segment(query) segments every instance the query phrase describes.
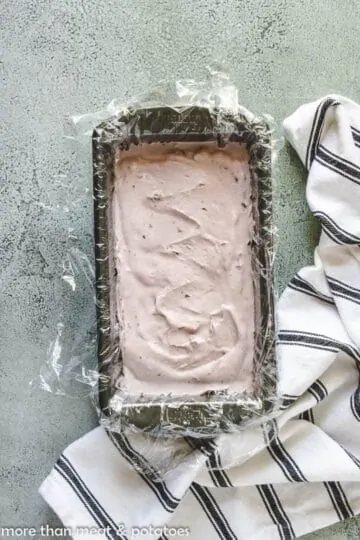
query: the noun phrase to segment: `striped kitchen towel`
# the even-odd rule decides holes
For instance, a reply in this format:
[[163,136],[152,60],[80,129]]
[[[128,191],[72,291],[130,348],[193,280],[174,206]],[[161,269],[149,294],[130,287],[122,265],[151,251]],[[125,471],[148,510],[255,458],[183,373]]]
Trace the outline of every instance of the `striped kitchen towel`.
[[[278,307],[278,348],[280,412],[260,427],[252,427],[235,434],[226,434],[209,441],[178,440],[152,443],[141,435],[112,434],[99,427],[70,446],[62,455],[40,489],[40,493],[55,511],[76,540],[100,539],[121,540],[136,538],[162,539],[178,537],[230,540],[288,540],[360,513],[360,146],[360,106],[342,97],[331,96],[301,107],[284,122],[285,135],[298,154],[308,172],[307,197],[311,210],[321,223],[321,235],[312,266],[304,268],[294,276],[280,299]],[[161,475],[158,468],[165,461],[174,463],[167,475]]]

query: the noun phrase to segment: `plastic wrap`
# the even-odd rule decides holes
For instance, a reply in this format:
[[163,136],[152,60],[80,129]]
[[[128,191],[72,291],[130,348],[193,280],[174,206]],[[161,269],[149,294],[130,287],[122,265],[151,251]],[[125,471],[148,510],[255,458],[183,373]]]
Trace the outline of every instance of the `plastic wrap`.
[[[74,118],[78,129],[88,143],[92,140],[95,250],[95,273],[87,256],[75,245],[69,251],[69,260],[64,265],[63,279],[74,294],[79,294],[79,280],[95,286],[97,337],[91,313],[81,332],[70,331],[61,322],[39,379],[46,390],[65,393],[73,382],[90,391],[99,411],[100,422],[112,432],[132,431],[163,437],[212,437],[220,433],[234,432],[262,422],[277,405],[273,273],[273,228],[271,162],[272,137],[268,118],[255,116],[239,105],[236,89],[226,77],[217,72],[210,83],[178,82],[175,86],[160,86],[145,100],[138,100],[124,107],[112,102],[106,111]],[[176,208],[175,225],[185,224],[192,234],[175,237],[168,241],[171,217],[160,204],[170,195],[160,187],[150,198],[157,216],[161,214],[161,227],[153,227],[151,241],[166,259],[172,278],[167,277],[163,264],[159,271],[163,280],[160,288],[169,290],[168,283],[181,289],[186,280],[173,270],[173,261],[183,258],[184,238],[194,237],[194,227],[206,240],[203,255],[209,265],[208,271],[222,278],[230,272],[239,313],[231,314],[231,289],[221,298],[212,294],[209,309],[200,270],[195,285],[195,305],[184,305],[176,296],[172,299],[174,312],[166,317],[157,307],[162,292],[151,289],[157,277],[146,233],[141,235],[145,243],[139,250],[146,255],[141,268],[139,285],[150,278],[150,293],[146,288],[144,295],[129,286],[129,274],[139,272],[131,262],[136,254],[129,244],[118,254],[120,240],[113,224],[126,217],[124,239],[138,237],[142,215],[130,193],[114,207],[115,186],[122,174],[121,167],[129,171],[135,162],[141,162],[139,185],[146,174],[143,167],[155,165],[158,170],[177,161],[181,173],[184,161],[191,175],[192,161],[196,161],[195,174],[213,176],[215,166],[237,184],[241,183],[235,174],[237,161],[243,161],[250,184],[249,204],[234,197],[241,192],[236,185],[228,206],[221,197],[216,205],[194,209],[198,212],[211,210],[207,223],[226,226],[234,207],[249,214],[251,237],[247,242],[251,271],[252,310],[241,314],[244,283],[236,289],[235,248],[243,242],[227,230],[224,238],[219,238],[211,244],[209,231],[203,231],[201,219],[185,215],[184,204],[196,204],[196,196],[183,197]],[[131,372],[131,359],[136,353],[136,334],[149,354],[143,361],[146,388],[156,388],[156,379],[149,366],[154,362],[151,351],[160,358],[159,390],[147,392],[129,390],[125,371]],[[242,373],[241,345],[247,338],[252,345],[251,386],[241,391],[228,390],[235,386],[234,370],[238,370],[240,388]],[[143,315],[157,319],[167,340],[169,324],[175,343],[154,341],[142,327]],[[167,391],[167,381],[172,388],[171,376],[164,377],[161,371],[165,359],[176,364],[172,369],[181,380],[181,392]],[[191,355],[197,347],[210,351],[211,361],[195,366],[191,365]],[[140,305],[140,329],[135,332],[127,318],[130,309]],[[187,249],[196,254],[191,260],[203,269],[205,260],[199,258],[199,246],[188,242]],[[229,378],[217,383],[217,373],[226,373],[226,360],[231,353],[233,365]],[[225,344],[216,345],[216,320],[223,330]],[[190,312],[197,322],[193,326],[182,322],[180,314]],[[182,351],[174,360],[166,354],[175,348]],[[131,335],[131,355],[123,367]],[[167,169],[169,181],[174,181],[179,194],[179,186]],[[191,374],[202,372],[206,373],[204,380]],[[114,209],[119,208],[120,218],[114,219]],[[238,319],[243,321],[242,331],[236,327]],[[98,370],[94,364],[96,341]],[[234,354],[233,346],[239,346],[240,355]],[[131,303],[137,293],[140,304]],[[142,382],[137,379],[135,387],[141,389]],[[186,392],[187,384],[192,384],[192,392]],[[207,197],[211,199],[211,189],[207,189]],[[249,327],[254,329],[253,335],[249,337]],[[184,342],[179,344],[178,330]],[[127,289],[118,282],[123,278]],[[140,200],[150,199],[140,193]],[[198,313],[202,301],[205,307]],[[229,316],[229,328],[224,324]]]

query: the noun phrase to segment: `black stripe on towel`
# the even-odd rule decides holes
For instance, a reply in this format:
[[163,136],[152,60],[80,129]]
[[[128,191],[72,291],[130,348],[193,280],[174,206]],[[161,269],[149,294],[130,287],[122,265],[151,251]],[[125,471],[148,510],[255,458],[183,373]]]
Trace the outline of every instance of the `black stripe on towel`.
[[338,296],[358,304],[360,304],[360,290],[350,286],[345,283],[338,280],[327,275],[327,279],[332,292],[333,292],[334,296]]
[[139,475],[145,482],[153,492],[165,510],[170,513],[174,512],[181,501],[171,493],[163,481],[155,479],[144,471],[143,466],[149,468],[149,464],[145,463],[145,458],[136,452],[132,447],[124,435],[108,431],[107,433],[113,443],[123,456],[139,474]]
[[342,448],[348,456],[359,469],[360,469],[360,460],[350,452],[343,447]]
[[298,418],[301,420],[304,420],[309,422],[313,424],[315,423],[314,420],[314,414],[312,409],[307,409],[309,410],[304,411],[300,414]]
[[331,98],[327,98],[326,100],[322,101],[319,105],[315,114],[308,144],[306,158],[306,162],[308,170],[309,170],[317,152],[318,147],[322,131],[326,113],[329,107],[339,105],[339,102]]
[[221,459],[218,446],[216,445],[215,441],[209,440],[206,443],[210,452],[208,460],[208,468],[210,475],[211,475],[215,485],[218,487],[233,487],[229,477],[225,471],[222,466]]
[[354,514],[352,510],[345,494],[340,483],[338,482],[324,482],[325,487],[331,500],[335,510],[340,520],[347,519],[354,516]]
[[[324,485],[328,493],[335,510],[340,520],[346,519],[354,516],[354,514],[349,503],[340,483],[338,482],[324,482]],[[306,419],[314,424],[314,418],[311,409],[306,413],[310,413],[307,418],[301,418]],[[350,455],[350,456],[356,464],[357,459]]]
[[187,443],[192,449],[201,451],[205,454],[207,455],[207,450],[205,449],[203,450],[204,443],[204,439],[197,438],[193,438],[185,436],[184,439]]
[[353,139],[355,146],[360,147],[360,131],[359,131],[355,128],[352,125],[351,128]]
[[313,160],[313,156],[311,156],[311,151],[314,146],[314,140],[316,127],[318,123],[319,119],[320,112],[323,105],[322,101],[318,106],[314,116],[309,138],[308,143],[306,155],[306,165],[309,170]]
[[[338,482],[324,482],[324,485],[328,493],[335,510],[340,520],[346,519],[355,515],[352,510],[345,494],[340,483]],[[299,416],[299,419],[303,419],[315,424],[313,414],[311,409],[306,411]],[[357,459],[346,451],[356,464]],[[320,380],[315,382],[320,383]]]
[[357,184],[360,184],[360,183],[354,176],[350,175],[347,174],[344,170],[337,167],[335,167],[333,160],[327,159],[329,158],[324,158],[320,156],[316,156],[316,161],[324,167]]
[[360,244],[360,237],[356,236],[342,228],[331,218],[325,213],[321,211],[315,211],[313,215],[320,220],[323,230],[327,233],[329,237],[339,244],[345,244],[356,245]]
[[333,277],[326,275],[327,279],[331,279],[332,282],[337,283],[348,290],[353,292],[357,294],[360,299],[360,289],[352,286]]
[[[324,485],[328,493],[335,510],[340,520],[346,519],[355,515],[352,510],[345,494],[340,483],[338,482],[324,482]],[[314,417],[311,415],[309,415],[309,419],[314,425]]]
[[316,298],[330,304],[334,304],[334,301],[332,297],[324,294],[316,290],[309,282],[305,280],[297,274],[293,277],[288,286],[294,290],[301,292],[308,295]]
[[214,527],[219,536],[223,540],[238,540],[229,523],[212,495],[208,489],[196,483],[192,483],[190,490],[198,501],[210,521]]
[[[328,395],[328,391],[324,384],[318,379],[313,382],[311,386],[308,388],[308,392],[315,398],[317,402],[323,401]],[[282,399],[282,405],[279,409],[284,409],[293,404],[298,399],[301,397],[300,395],[296,396],[291,396],[287,394],[283,394]],[[306,415],[306,419],[310,421],[310,415]],[[311,409],[308,410],[311,411],[312,420],[313,418],[313,413]],[[302,412],[300,416],[304,414]]]
[[287,394],[283,394],[282,397],[282,403],[280,407],[281,410],[285,409],[289,407],[295,403],[300,396],[295,396]]
[[316,335],[310,333],[294,331],[287,331],[283,330],[278,333],[278,337],[279,343],[283,344],[292,345],[296,345],[330,351],[334,352],[338,352],[339,348],[334,344],[334,340],[332,340],[326,336]]
[[222,466],[220,454],[219,449],[214,441],[210,439],[192,439],[188,437],[185,437],[186,442],[194,449],[198,450],[205,454],[208,458],[206,465],[208,469],[209,474],[214,483],[215,487],[233,487],[230,479],[225,471]]
[[324,145],[320,145],[319,148],[320,149],[322,154],[326,154],[329,158],[331,158],[343,165],[347,167],[348,167],[349,174],[353,172],[356,176],[357,174],[360,180],[360,167],[355,163],[337,154],[336,154],[328,148],[327,149]]
[[[151,476],[154,482],[155,482],[160,486],[161,484],[161,490],[165,493],[166,497],[174,503],[178,505],[181,501],[180,499],[171,493],[165,482],[161,480],[158,473],[155,469],[144,456],[137,451],[131,444],[128,438],[123,434],[119,435],[123,440],[127,448],[131,454],[135,457],[132,458],[134,463],[136,458],[136,462],[143,472],[147,470],[151,473]],[[114,436],[117,437],[117,433],[113,433]]]
[[355,347],[349,344],[336,340],[324,335],[293,330],[281,330],[278,334],[278,339],[279,343],[283,344],[304,346],[304,347],[327,350],[334,352],[342,351],[359,363],[360,363],[360,353]]
[[287,479],[291,482],[303,482],[307,481],[304,475],[294,460],[285,448],[277,435],[277,426],[275,420],[271,420],[264,427],[265,440],[268,452],[281,469]]
[[311,386],[307,389],[313,396],[316,400],[318,402],[320,402],[324,400],[328,395],[328,393],[327,389],[323,383],[318,379],[317,380],[313,382]]
[[344,352],[358,363],[360,362],[360,354],[358,350],[353,346],[345,343],[339,342],[337,342],[340,350]]
[[87,487],[72,465],[66,457],[61,455],[55,466],[55,470],[61,475],[74,490],[77,495],[92,516],[99,527],[106,530],[106,536],[111,540],[126,540],[126,535],[118,535],[118,529],[115,523],[107,513]]
[[357,128],[353,126],[351,126],[351,130],[355,133],[359,135],[360,138],[360,130]]
[[332,171],[337,173],[341,176],[357,184],[360,184],[360,170],[355,166],[346,160],[344,160],[338,156],[337,156],[324,147],[322,146],[318,148],[317,154],[315,158],[320,164]]
[[296,537],[290,520],[283,507],[272,485],[268,484],[269,485],[260,485],[256,486],[260,496],[273,522],[277,527],[279,534],[281,540],[291,540]]
[[[131,457],[133,460],[134,467],[144,473],[146,472],[149,476],[154,479],[158,479],[159,475],[155,468],[147,461],[145,457],[136,450],[131,444],[129,440],[124,433],[119,434],[113,431],[112,435],[117,441],[125,446],[131,454]],[[177,499],[169,492],[170,496],[175,500]]]
[[[355,516],[352,510],[345,494],[340,483],[338,482],[324,482],[324,485],[328,493],[333,505],[336,512],[340,520]],[[314,419],[313,412],[310,408],[310,410],[306,411],[299,416],[299,419],[303,419],[315,424]],[[323,393],[325,389],[327,396],[327,391],[325,387],[320,380],[314,381],[319,384],[317,389],[319,393],[321,385],[323,388]],[[353,460],[356,464],[356,458],[347,452],[346,452]]]
[[360,422],[360,387],[358,387],[352,395],[350,399],[350,404],[351,410],[356,420]]

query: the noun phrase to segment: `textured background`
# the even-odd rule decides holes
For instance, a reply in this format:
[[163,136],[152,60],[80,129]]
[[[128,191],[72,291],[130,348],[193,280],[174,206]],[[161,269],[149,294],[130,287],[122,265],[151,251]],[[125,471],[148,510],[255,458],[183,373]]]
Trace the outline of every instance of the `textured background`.
[[[1,400],[0,433],[0,526],[61,525],[37,494],[37,488],[64,447],[96,425],[96,417],[88,401],[75,401],[29,390],[29,381],[37,375],[59,319],[59,305],[64,307],[74,326],[86,327],[87,317],[92,317],[90,287],[73,299],[66,293],[59,277],[68,247],[68,231],[70,226],[91,255],[92,202],[86,191],[91,188],[90,161],[78,162],[72,142],[63,137],[66,120],[71,114],[95,110],[102,107],[113,97],[123,100],[143,92],[161,79],[190,77],[202,78],[210,61],[224,59],[231,67],[243,104],[255,111],[271,113],[278,124],[301,103],[332,91],[360,100],[358,78],[360,65],[358,31],[360,20],[360,4],[353,0],[139,0],[0,0],[1,18],[0,79],[1,196],[0,217],[0,390]],[[280,291],[296,269],[311,261],[317,231],[304,202],[304,172],[293,153],[286,146],[280,153],[276,174],[279,239],[276,267]],[[354,520],[308,537],[314,539],[354,539],[360,537],[360,522]]]

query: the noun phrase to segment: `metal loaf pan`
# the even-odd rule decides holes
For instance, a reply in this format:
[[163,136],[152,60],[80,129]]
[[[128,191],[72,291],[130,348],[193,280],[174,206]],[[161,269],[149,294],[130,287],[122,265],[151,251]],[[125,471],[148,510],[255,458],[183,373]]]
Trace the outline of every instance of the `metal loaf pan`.
[[[159,107],[130,110],[99,125],[93,132],[93,159],[94,209],[99,372],[100,372],[99,399],[101,413],[106,425],[115,431],[126,429],[167,436],[184,435],[204,437],[239,429],[245,422],[263,415],[271,408],[276,396],[276,372],[272,266],[273,244],[272,232],[271,139],[270,131],[265,121],[251,121],[244,115],[233,115],[196,106],[178,110],[168,107]],[[256,394],[233,395],[224,393],[210,392],[197,397],[175,396],[157,400],[141,396],[135,400],[122,399],[120,408],[115,410],[109,405],[116,389],[112,384],[114,372],[120,374],[122,367],[122,357],[117,335],[113,327],[114,313],[114,267],[111,232],[109,225],[111,192],[114,179],[115,158],[118,153],[128,151],[132,145],[141,143],[202,142],[213,141],[220,149],[230,142],[243,145],[248,153],[253,187],[254,215],[256,219],[256,241],[253,248],[257,266],[258,289],[260,296],[260,312],[261,328],[256,337],[257,341],[254,362],[254,376],[258,382]]]

